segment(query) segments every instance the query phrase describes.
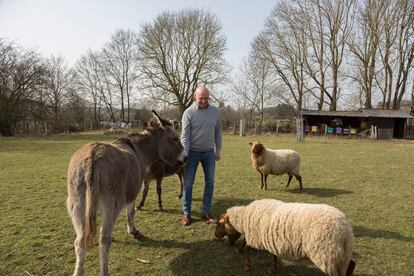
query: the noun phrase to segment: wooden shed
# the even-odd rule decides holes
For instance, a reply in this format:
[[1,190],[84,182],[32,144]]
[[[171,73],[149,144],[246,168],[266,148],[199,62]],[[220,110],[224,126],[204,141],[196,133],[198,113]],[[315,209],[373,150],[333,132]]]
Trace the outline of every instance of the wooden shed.
[[327,111],[305,110],[301,112],[301,115],[303,120],[305,135],[308,130],[310,134],[316,129],[318,134],[329,133],[340,135],[349,134],[367,133],[371,129],[375,129],[375,135],[377,139],[414,139],[414,116],[412,116],[406,112],[399,110],[371,109],[362,109],[355,111]]

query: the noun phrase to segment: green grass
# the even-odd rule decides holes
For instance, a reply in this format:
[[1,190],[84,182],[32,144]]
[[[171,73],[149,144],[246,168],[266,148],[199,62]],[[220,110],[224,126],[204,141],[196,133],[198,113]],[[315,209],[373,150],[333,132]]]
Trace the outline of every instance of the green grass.
[[[319,138],[307,139],[305,143],[297,143],[293,136],[243,137],[224,135],[223,159],[217,164],[216,186],[212,213],[217,216],[231,206],[248,203],[252,200],[263,198],[274,198],[290,201],[330,204],[342,210],[351,221],[354,231],[354,258],[357,262],[356,275],[414,275],[414,143],[405,141],[375,141]],[[75,150],[87,142],[97,140],[111,140],[115,137],[92,135],[60,135],[43,138],[0,138],[0,275],[71,275],[75,263],[73,227],[66,211],[66,171],[69,159]],[[143,241],[137,241],[127,235],[125,213],[119,218],[113,233],[113,242],[110,253],[110,269],[113,275],[249,275],[243,271],[244,258],[226,243],[222,244],[214,240],[214,226],[199,221],[203,187],[201,166],[194,190],[193,211],[194,223],[188,227],[181,226],[181,202],[176,197],[179,186],[177,177],[164,178],[163,189],[164,212],[157,212],[155,185],[152,183],[144,210],[136,213],[136,227],[147,236]],[[251,168],[249,142],[259,140],[270,148],[292,148],[301,153],[304,191],[298,190],[298,183],[293,179],[290,188],[283,188],[288,176],[268,177],[268,191],[260,190],[260,175]],[[279,265],[278,275],[324,275],[315,268],[286,263]],[[272,260],[267,252],[253,251],[252,257],[253,269],[252,275],[264,275]],[[99,271],[99,252],[97,245],[88,251],[85,266],[85,275],[97,275]],[[150,260],[149,264],[139,263],[136,258]]]

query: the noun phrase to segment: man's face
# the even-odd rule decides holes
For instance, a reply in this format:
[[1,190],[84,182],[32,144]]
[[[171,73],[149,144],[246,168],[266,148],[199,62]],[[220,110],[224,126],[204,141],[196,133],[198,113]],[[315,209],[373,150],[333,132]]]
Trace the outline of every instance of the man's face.
[[199,108],[207,108],[209,104],[209,93],[207,89],[200,89],[196,91],[195,96],[195,100]]

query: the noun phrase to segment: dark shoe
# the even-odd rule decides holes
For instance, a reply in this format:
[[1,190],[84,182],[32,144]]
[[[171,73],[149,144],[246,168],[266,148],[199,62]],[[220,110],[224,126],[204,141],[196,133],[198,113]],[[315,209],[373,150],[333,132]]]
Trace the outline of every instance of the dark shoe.
[[182,219],[182,224],[186,226],[190,225],[191,223],[191,219],[190,215],[184,215]]
[[218,223],[218,220],[214,218],[209,214],[203,214],[201,218],[204,222],[205,221],[209,223],[216,224]]

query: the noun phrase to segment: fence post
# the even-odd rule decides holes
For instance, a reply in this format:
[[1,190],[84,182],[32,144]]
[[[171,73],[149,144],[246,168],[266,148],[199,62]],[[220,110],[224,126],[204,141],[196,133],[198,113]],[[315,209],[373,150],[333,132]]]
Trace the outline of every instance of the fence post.
[[276,136],[278,136],[279,122],[279,120],[276,120]]
[[241,119],[240,121],[240,125],[239,134],[241,136],[245,136],[245,119]]
[[296,118],[296,137],[298,142],[304,142],[304,138],[303,125],[303,119],[301,118]]

